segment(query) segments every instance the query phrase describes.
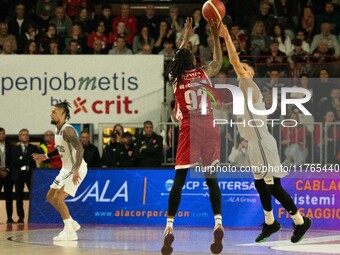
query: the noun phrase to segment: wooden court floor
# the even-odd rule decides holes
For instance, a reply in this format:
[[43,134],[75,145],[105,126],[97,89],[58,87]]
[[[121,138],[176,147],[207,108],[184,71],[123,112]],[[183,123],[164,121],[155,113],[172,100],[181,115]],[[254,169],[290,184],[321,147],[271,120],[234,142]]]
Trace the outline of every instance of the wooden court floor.
[[[14,255],[18,254],[31,255],[88,255],[92,254],[107,255],[118,255],[132,254],[137,255],[152,254],[160,254],[160,250],[163,231],[163,228],[134,227],[121,227],[102,225],[83,226],[78,233],[79,240],[67,242],[53,242],[52,239],[60,230],[60,226],[48,225],[6,224],[2,223],[0,226],[0,255]],[[222,254],[231,254],[235,255],[248,254],[276,254],[280,255],[331,254],[340,254],[340,231],[311,231],[307,233],[304,240],[297,244],[292,244],[289,240],[292,233],[292,229],[284,229],[270,237],[266,242],[259,244],[253,242],[259,232],[260,228],[249,230],[225,230],[224,247]],[[186,228],[175,229],[174,255],[187,255],[210,254],[209,249],[212,238],[212,229]]]

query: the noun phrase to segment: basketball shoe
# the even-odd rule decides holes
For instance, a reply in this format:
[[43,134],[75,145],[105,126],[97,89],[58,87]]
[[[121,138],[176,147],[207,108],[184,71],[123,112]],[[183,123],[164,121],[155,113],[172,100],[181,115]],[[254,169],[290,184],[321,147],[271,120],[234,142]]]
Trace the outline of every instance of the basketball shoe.
[[295,225],[294,223],[294,230],[293,234],[291,238],[291,242],[294,243],[296,243],[302,240],[305,234],[311,226],[312,224],[312,220],[309,218],[303,216],[304,223],[301,225]]
[[222,252],[223,248],[223,243],[222,243],[224,236],[224,230],[222,225],[221,224],[217,224],[217,226],[215,226],[213,235],[214,237],[213,242],[210,247],[211,252],[214,254],[219,254]]
[[257,242],[262,242],[264,241],[274,233],[278,232],[281,228],[282,227],[280,223],[276,220],[275,220],[273,224],[269,225],[265,223],[263,225],[262,231],[257,237],[255,240]]
[[170,227],[169,227],[165,229],[163,238],[163,242],[161,250],[162,255],[170,255],[173,251],[172,244],[174,240],[173,229]]

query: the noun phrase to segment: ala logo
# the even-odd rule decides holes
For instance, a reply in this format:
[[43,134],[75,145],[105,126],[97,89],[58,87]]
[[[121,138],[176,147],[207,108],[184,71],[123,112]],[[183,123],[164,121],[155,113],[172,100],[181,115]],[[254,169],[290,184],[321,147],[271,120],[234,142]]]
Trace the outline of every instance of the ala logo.
[[124,199],[124,202],[128,202],[128,185],[127,181],[124,182],[114,194],[112,194],[112,191],[115,190],[112,186],[112,184],[110,187],[110,180],[106,180],[104,186],[99,185],[99,181],[94,182],[96,183],[91,184],[78,196],[71,199],[68,199],[65,201],[70,202],[78,202],[76,201],[86,202],[88,199],[95,200],[95,202],[114,202],[117,200],[116,199],[120,198]]

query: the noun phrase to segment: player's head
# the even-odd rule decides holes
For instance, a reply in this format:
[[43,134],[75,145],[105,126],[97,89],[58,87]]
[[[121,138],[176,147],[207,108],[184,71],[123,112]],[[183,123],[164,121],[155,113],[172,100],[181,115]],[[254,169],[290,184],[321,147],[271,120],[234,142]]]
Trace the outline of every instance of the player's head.
[[255,67],[253,63],[248,61],[242,61],[242,63],[243,69],[247,72],[251,79],[252,77],[253,79],[255,72]]
[[171,64],[169,66],[169,73],[172,77],[170,81],[172,82],[177,79],[177,81],[180,81],[182,75],[185,71],[194,69],[196,64],[196,60],[194,54],[189,50],[185,48],[183,48],[176,51],[175,58]]
[[70,105],[65,99],[65,101],[54,105],[53,107],[52,105],[51,116],[51,124],[53,124],[64,123],[65,121],[70,119]]

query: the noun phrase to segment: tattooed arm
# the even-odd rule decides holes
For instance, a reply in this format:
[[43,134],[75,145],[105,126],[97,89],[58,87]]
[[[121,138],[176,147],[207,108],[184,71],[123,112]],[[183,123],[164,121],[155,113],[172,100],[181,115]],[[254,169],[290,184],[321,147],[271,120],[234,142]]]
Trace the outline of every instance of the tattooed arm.
[[76,150],[75,163],[74,161],[73,172],[73,182],[75,185],[78,184],[79,178],[79,170],[83,157],[84,150],[82,145],[80,142],[76,132],[73,127],[66,127],[63,133],[63,139],[69,143],[70,143],[72,147]]

